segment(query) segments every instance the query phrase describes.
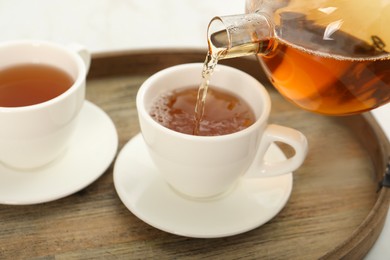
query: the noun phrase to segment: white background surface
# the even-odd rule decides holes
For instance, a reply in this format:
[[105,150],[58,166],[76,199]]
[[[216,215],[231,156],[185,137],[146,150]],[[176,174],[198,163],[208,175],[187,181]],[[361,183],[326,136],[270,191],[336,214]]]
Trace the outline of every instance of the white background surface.
[[[103,51],[170,47],[207,47],[206,36],[207,26],[211,18],[217,15],[235,14],[244,13],[245,0],[34,0],[0,0],[0,42],[18,39],[35,39],[48,40],[64,44],[79,43],[87,47],[93,52],[105,52]],[[388,215],[385,227],[376,243],[365,259],[390,259],[390,244],[384,240],[390,240],[390,218]],[[390,139],[390,104],[372,112]]]

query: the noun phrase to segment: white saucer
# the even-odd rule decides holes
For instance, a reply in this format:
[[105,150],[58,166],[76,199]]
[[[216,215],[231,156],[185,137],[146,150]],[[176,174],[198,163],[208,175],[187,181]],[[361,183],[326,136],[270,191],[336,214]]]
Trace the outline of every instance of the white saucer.
[[118,137],[115,126],[112,121],[106,113],[98,107],[90,102],[86,101],[80,113],[79,124],[73,137],[70,145],[63,155],[48,165],[33,171],[19,171],[14,169],[10,169],[0,164],[0,204],[23,205],[41,203],[55,200],[72,194],[84,188],[93,182],[104,173],[114,158],[117,151],[118,143]]
[[[117,193],[124,204],[132,213],[145,222],[161,230],[178,235],[200,238],[211,238],[229,236],[245,232],[260,226],[274,217],[284,206],[288,200],[292,190],[293,177],[291,173],[276,177],[256,179],[244,179],[229,193],[219,199],[204,201],[197,201],[184,198],[171,189],[159,174],[148,155],[142,135],[138,134],[126,144],[119,154],[114,166],[114,182]],[[283,153],[276,146],[272,146],[266,155],[267,160],[276,160],[285,158]]]

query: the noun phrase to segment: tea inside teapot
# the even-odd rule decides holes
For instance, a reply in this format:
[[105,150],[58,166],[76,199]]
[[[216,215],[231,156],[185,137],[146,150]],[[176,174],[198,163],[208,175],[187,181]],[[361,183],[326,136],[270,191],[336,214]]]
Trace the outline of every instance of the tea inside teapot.
[[208,32],[209,52],[217,60],[252,54],[256,54],[269,79],[278,91],[287,99],[299,107],[314,112],[330,115],[346,115],[364,112],[385,104],[390,101],[390,55],[387,49],[386,42],[390,42],[390,34],[386,28],[390,23],[390,1],[382,1],[378,0],[370,1],[337,1],[333,0],[312,2],[292,0],[272,1],[248,0],[246,6],[248,14],[214,18],[210,23]]

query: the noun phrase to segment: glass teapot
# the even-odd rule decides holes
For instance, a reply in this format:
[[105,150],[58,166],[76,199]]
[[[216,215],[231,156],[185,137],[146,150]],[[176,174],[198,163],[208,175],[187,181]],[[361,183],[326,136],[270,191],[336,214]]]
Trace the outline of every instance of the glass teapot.
[[390,0],[319,0],[315,1],[295,0],[246,0],[246,14],[212,18],[208,28],[209,55],[218,60],[252,54],[256,54],[261,65],[275,88],[286,98],[303,109],[327,115],[344,115],[360,113],[380,106],[390,101],[390,45],[390,4]]

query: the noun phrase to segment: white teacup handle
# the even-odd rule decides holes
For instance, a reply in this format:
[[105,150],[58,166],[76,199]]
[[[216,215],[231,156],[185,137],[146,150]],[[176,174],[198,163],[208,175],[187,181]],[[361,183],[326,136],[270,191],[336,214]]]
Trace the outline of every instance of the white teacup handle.
[[[263,134],[262,140],[255,159],[252,165],[252,170],[245,176],[250,177],[260,177],[275,176],[289,173],[295,170],[302,165],[307,153],[308,147],[307,140],[305,136],[300,132],[294,129],[278,125],[269,124]],[[291,157],[282,161],[274,162],[268,162],[264,160],[264,156],[271,144],[275,142],[276,141],[288,144],[295,150],[295,154]]]
[[73,43],[69,45],[69,48],[77,53],[82,59],[85,65],[86,71],[87,72],[89,71],[91,60],[91,55],[89,51],[82,45],[75,43]]

